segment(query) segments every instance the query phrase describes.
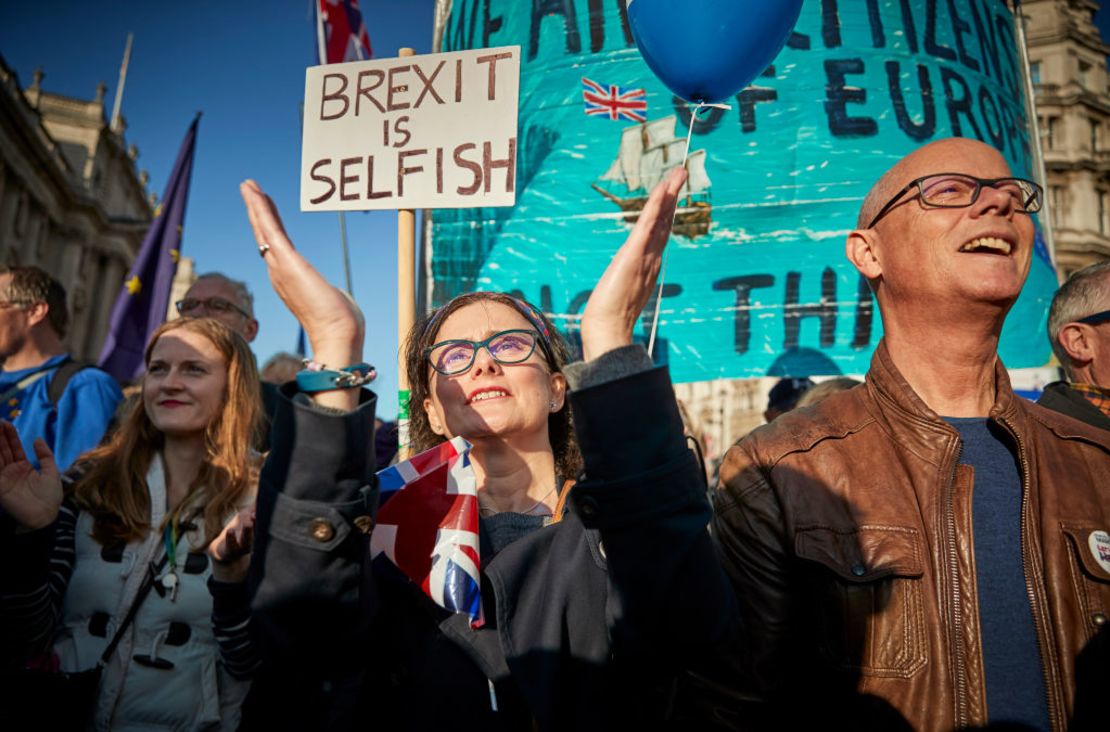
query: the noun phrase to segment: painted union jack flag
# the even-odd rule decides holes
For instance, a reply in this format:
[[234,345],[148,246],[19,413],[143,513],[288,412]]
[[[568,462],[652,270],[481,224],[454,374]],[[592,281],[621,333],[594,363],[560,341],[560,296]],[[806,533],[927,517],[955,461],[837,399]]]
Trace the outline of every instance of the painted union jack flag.
[[318,41],[320,48],[320,64],[327,64],[370,59],[372,55],[370,40],[361,13],[358,0],[318,0]]
[[613,85],[604,86],[590,79],[582,77],[584,109],[586,116],[605,116],[614,121],[622,119],[637,122],[646,122],[647,102],[644,88],[629,89]]
[[435,602],[449,611],[466,613],[475,629],[484,625],[480,594],[480,565],[476,481],[469,457],[470,444],[458,437],[377,473],[383,501],[371,538],[371,557],[375,558],[383,554]]

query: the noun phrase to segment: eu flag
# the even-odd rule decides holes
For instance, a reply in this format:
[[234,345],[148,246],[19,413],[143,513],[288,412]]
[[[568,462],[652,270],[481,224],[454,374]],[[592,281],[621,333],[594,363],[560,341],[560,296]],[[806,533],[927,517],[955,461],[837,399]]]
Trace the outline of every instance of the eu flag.
[[200,117],[199,112],[188,130],[153,220],[113,307],[108,334],[97,364],[123,384],[142,374],[143,368],[143,354],[150,334],[165,321],[173,280],[176,273],[194,155],[197,129]]

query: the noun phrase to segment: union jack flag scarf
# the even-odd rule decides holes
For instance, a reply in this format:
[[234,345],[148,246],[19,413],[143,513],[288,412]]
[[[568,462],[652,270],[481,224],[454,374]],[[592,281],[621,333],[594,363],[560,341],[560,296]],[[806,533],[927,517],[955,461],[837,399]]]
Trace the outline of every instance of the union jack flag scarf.
[[435,602],[450,611],[468,614],[473,628],[484,625],[480,593],[479,516],[475,478],[469,457],[470,444],[460,436],[377,473],[383,502],[371,538],[371,557],[383,554]]

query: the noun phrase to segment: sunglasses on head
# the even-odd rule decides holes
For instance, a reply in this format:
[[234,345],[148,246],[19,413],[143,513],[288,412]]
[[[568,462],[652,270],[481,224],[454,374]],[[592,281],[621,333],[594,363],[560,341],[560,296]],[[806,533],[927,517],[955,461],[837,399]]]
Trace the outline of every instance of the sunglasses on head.
[[1100,324],[1104,322],[1110,321],[1110,310],[1106,310],[1098,313],[1093,314],[1077,320],[1075,322],[1083,324],[1096,325]]
[[219,297],[213,297],[205,299],[188,298],[177,301],[175,306],[181,316],[192,316],[203,308],[205,312],[214,313],[236,312],[249,319],[251,315],[242,308],[227,300]]

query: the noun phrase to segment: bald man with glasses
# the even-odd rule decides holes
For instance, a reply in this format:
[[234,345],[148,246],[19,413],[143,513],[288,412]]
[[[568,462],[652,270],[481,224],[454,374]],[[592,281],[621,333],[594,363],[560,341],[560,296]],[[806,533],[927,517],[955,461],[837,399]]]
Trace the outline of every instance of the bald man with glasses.
[[698,674],[703,717],[729,728],[949,730],[992,725],[1059,730],[1106,723],[1110,582],[1110,435],[1015,397],[996,351],[1004,320],[1026,280],[1033,252],[1033,214],[1042,208],[1041,186],[1014,176],[997,150],[971,139],[947,139],[928,144],[902,159],[877,182],[862,204],[857,228],[847,236],[846,254],[874,291],[885,330],[864,384],[778,418],[751,433],[728,452],[721,468],[713,530],[741,607],[741,635],[716,666]]

